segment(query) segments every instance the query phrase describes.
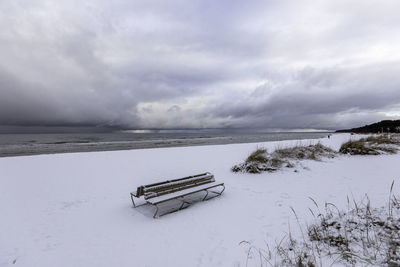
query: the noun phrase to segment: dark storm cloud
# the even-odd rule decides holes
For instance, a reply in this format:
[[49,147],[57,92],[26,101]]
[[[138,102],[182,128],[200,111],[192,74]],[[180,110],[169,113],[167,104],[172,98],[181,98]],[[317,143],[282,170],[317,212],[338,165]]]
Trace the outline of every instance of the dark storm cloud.
[[210,1],[102,1],[49,1],[5,0],[0,3],[0,115],[0,125],[95,125],[134,128],[227,127],[310,128],[339,128],[399,116],[400,94],[400,56],[398,52],[400,45],[400,20],[397,14],[400,4],[396,1],[319,1]]
[[[338,68],[317,70],[308,68],[297,73],[287,81],[281,81],[274,89],[269,85],[263,85],[254,90],[249,98],[232,101],[233,105],[226,103],[215,107],[212,113],[222,117],[229,117],[238,124],[271,128],[301,128],[305,127],[318,128],[346,127],[349,119],[353,122],[359,119],[365,120],[365,113],[375,113],[384,110],[397,109],[400,102],[400,80],[397,76],[400,72],[400,63],[389,63],[358,68],[344,69]],[[372,122],[379,117],[375,114],[369,115]],[[353,117],[343,121],[343,113]]]

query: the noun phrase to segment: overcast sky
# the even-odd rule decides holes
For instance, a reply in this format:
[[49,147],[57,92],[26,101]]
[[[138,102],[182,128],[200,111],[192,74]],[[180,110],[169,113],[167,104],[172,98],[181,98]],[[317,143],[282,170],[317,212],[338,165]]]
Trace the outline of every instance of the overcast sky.
[[181,0],[86,0],[1,0],[0,5],[0,125],[100,125],[133,128],[210,128],[233,127],[337,129],[363,125],[384,119],[400,119],[400,0],[346,0],[324,1],[302,0],[295,1]]

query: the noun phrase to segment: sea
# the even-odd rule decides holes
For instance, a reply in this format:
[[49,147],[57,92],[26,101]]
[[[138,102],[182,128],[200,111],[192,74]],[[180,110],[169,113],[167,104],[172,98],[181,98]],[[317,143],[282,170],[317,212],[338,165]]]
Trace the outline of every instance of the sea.
[[253,143],[273,141],[311,139],[321,138],[327,136],[330,132],[275,132],[253,131],[208,130],[164,130],[162,131],[122,131],[103,133],[52,133],[40,134],[36,133],[32,134],[23,133],[15,134],[0,134],[0,157],[31,155],[76,152],[105,151],[156,148],[208,145],[216,145],[242,143]]

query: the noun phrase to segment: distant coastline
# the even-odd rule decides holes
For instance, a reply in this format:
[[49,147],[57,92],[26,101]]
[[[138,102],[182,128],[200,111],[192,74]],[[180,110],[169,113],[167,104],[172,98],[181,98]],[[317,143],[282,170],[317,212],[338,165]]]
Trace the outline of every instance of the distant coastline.
[[338,133],[399,133],[400,131],[400,120],[384,120],[379,122],[371,124],[356,128],[340,130],[335,131]]

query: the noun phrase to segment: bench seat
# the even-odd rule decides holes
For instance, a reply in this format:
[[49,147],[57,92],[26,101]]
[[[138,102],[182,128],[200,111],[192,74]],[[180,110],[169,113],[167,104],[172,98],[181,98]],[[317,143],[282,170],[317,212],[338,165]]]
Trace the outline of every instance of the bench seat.
[[192,194],[219,186],[223,186],[223,183],[211,182],[213,183],[202,184],[204,185],[194,187],[180,191],[179,191],[169,194],[164,195],[157,197],[152,198],[147,200],[147,202],[154,205],[154,204],[158,204],[164,202],[181,197],[183,197]]

